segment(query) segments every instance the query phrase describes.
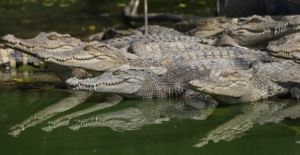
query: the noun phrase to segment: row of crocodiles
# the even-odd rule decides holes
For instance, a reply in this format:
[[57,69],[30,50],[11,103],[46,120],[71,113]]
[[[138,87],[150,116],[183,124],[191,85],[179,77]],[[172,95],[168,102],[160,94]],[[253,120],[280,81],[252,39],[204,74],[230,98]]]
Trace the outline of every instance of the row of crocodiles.
[[[132,35],[100,41],[86,42],[73,38],[69,34],[47,33],[41,33],[33,39],[21,39],[9,34],[1,38],[4,44],[11,49],[6,55],[12,54],[16,50],[39,59],[73,90],[78,90],[118,95],[127,98],[145,98],[179,96],[187,100],[193,98],[199,100],[215,100],[221,103],[231,104],[254,101],[269,98],[284,97],[290,94],[299,99],[300,93],[298,86],[300,73],[298,73],[300,67],[298,63],[300,56],[297,52],[299,39],[297,33],[300,29],[300,17],[296,16],[284,21],[273,20],[270,16],[254,16],[245,18],[239,18],[237,22],[231,23],[226,27],[221,35],[214,39],[188,36],[174,30],[157,26],[148,28],[150,33],[152,28],[158,34]],[[2,50],[2,62],[5,63]],[[26,59],[32,62],[36,59]]]
[[[262,124],[270,122],[279,122],[286,117],[299,118],[299,104],[291,104],[274,100],[264,100],[257,102],[250,102],[263,99],[286,96],[291,92],[292,96],[298,97],[299,67],[297,50],[298,42],[297,33],[300,29],[300,19],[296,17],[285,21],[275,21],[268,17],[253,16],[248,18],[241,18],[235,23],[230,24],[218,38],[213,39],[185,36],[176,31],[157,26],[151,27],[160,34],[138,35],[128,36],[107,40],[91,42],[83,42],[70,36],[56,33],[42,33],[32,39],[19,39],[12,35],[2,36],[3,44],[9,48],[1,50],[1,62],[7,65],[9,56],[15,57],[10,64],[18,63],[18,61],[39,64],[43,64],[51,70],[72,89],[69,96],[40,110],[34,114],[22,120],[10,128],[9,134],[16,136],[28,128],[44,122],[43,130],[49,132],[56,128],[67,126],[74,131],[84,127],[104,126],[120,132],[127,130],[136,130],[146,125],[156,124],[168,121],[172,118],[184,119],[205,120],[219,103],[225,103],[229,104],[247,102],[252,103],[241,105],[240,113],[197,140],[192,146],[197,147],[202,147],[210,141],[217,142],[223,140],[229,141],[235,138],[241,137],[244,132],[250,129],[256,124]],[[136,106],[105,113],[101,110],[116,105],[123,98],[156,98],[151,100],[136,100]],[[78,111],[70,110],[80,105],[93,95],[100,95],[105,101],[100,104],[93,104]],[[24,59],[26,53],[32,56]],[[175,98],[165,98],[169,96],[178,96]]]

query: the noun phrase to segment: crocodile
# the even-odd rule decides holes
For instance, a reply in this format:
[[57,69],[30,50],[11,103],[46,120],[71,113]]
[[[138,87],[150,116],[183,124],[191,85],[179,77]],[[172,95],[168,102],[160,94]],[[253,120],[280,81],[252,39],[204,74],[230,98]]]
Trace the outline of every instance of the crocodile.
[[[72,38],[70,35],[66,34],[59,34],[55,32],[48,33],[42,32],[35,37],[36,38],[28,39],[21,39],[9,34],[1,38],[4,43],[5,46],[15,49],[19,51],[30,55],[36,57],[37,53],[42,50],[46,50],[50,52],[61,52],[65,50],[71,50],[77,47],[82,43],[79,39]],[[71,77],[77,76],[75,77],[82,78],[91,77],[92,75],[82,69],[78,68],[72,68],[65,66],[59,65],[49,62],[45,62],[45,65],[51,70],[63,81]]]
[[152,68],[146,67],[135,67],[126,65],[119,67],[110,69],[100,76],[92,78],[82,79],[72,78],[67,80],[66,82],[70,88],[77,90],[85,90],[106,93],[113,93],[118,94],[124,97],[154,97],[177,96],[184,95],[185,92],[189,90],[188,82],[194,79],[201,78],[206,78],[211,69],[216,69],[221,68],[226,69],[230,68],[249,69],[250,64],[256,59],[238,58],[228,58],[226,59],[214,59],[200,60],[193,62],[167,67],[169,68],[161,67],[156,67]]
[[279,38],[283,36],[291,34],[300,31],[300,17],[295,16],[294,18],[288,21],[274,21],[270,16],[266,16],[262,17],[262,16],[253,15],[253,16],[245,18],[239,18],[237,24],[231,24],[224,30],[222,35],[217,39],[214,45],[217,46],[253,46]]
[[235,47],[217,47],[197,45],[197,43],[175,42],[158,42],[160,43],[145,41],[134,42],[131,46],[132,53],[124,49],[117,49],[111,46],[97,42],[86,43],[74,50],[61,52],[54,52],[42,51],[38,53],[38,57],[44,60],[44,61],[72,67],[78,67],[86,70],[94,74],[105,71],[110,68],[124,65],[128,65],[136,67],[166,67],[175,66],[195,61],[207,59],[216,59],[245,58],[254,60],[269,61],[279,61],[281,59],[270,56],[265,52]]
[[[133,98],[146,98],[159,97],[176,96],[183,95],[188,90],[184,83],[179,80],[185,81],[191,77],[197,76],[198,72],[187,72],[193,70],[189,68],[185,71],[185,67],[182,67],[182,70],[178,69],[172,73],[173,72],[163,74],[163,77],[159,77],[159,75],[155,72],[153,72],[153,69],[147,68],[132,67],[127,65],[116,68],[112,68],[101,75],[97,77],[84,79],[84,81],[76,78],[71,78],[66,81],[68,87],[77,90],[83,90],[99,92],[104,93],[112,93],[120,95],[124,97]],[[173,80],[177,82],[175,83],[169,82]],[[167,81],[167,76],[170,78]],[[181,75],[184,73],[185,77]],[[163,78],[166,77],[166,80]]]
[[271,97],[284,95],[288,94],[290,89],[295,86],[300,82],[299,78],[300,72],[299,73],[300,65],[296,63],[291,60],[286,60],[286,61],[266,63],[261,63],[257,61],[252,64],[252,68],[248,70],[224,69],[216,69],[211,71],[206,79],[197,79],[193,80],[189,83],[192,90],[201,92],[209,94],[218,101],[230,104],[235,103],[246,102],[250,102]]
[[300,52],[300,48],[299,44],[300,40],[300,36],[299,38],[300,33],[294,33],[281,38],[277,40],[271,41],[268,45],[266,50],[272,55],[274,56],[286,58],[290,59],[294,58],[292,56],[292,54],[296,52]]
[[223,33],[224,30],[229,24],[236,23],[238,19],[236,18],[228,19],[230,18],[216,18],[218,19],[202,20],[190,20],[179,22],[174,24],[174,29],[184,33],[185,34],[189,36],[202,37],[206,38],[211,37],[215,37]]
[[[36,66],[41,66],[39,65],[44,63],[38,63],[36,62],[36,58],[32,58],[32,57],[27,58],[27,54],[28,54],[34,57],[37,52],[43,49],[49,51],[57,51],[72,50],[73,48],[78,46],[82,42],[78,39],[72,38],[70,35],[66,34],[59,34],[55,32],[45,33],[46,32],[42,32],[35,37],[31,39],[23,39],[17,38],[13,35],[8,34],[1,39],[7,47],[10,47],[16,50],[13,54],[5,54],[8,52],[2,52],[1,50],[1,58],[5,59],[4,60],[0,60],[0,63],[4,65],[8,66],[10,61],[11,58],[11,62],[14,62],[20,64],[26,64],[28,58],[29,60],[30,58],[30,63],[34,62]],[[166,34],[179,35],[179,32],[172,32],[172,30],[167,28],[156,26],[151,26],[150,28],[150,32],[154,33],[165,32],[162,34]],[[26,55],[22,54],[21,58],[17,57],[13,57],[14,53],[19,54],[19,50]],[[10,63],[10,66],[14,67],[17,65],[11,65],[14,63]],[[138,30],[143,31],[143,27]]]
[[[41,33],[36,37],[32,39],[21,39],[17,38],[12,35],[7,35],[1,38],[6,46],[16,49],[34,56],[36,56],[36,53],[42,50],[49,52],[59,52],[68,50],[71,51],[75,48],[80,48],[81,44],[86,44],[77,39],[72,38],[68,35],[63,35],[59,34],[52,32],[54,33]],[[127,51],[134,53],[139,49],[136,48],[143,48],[141,43],[150,42],[163,42],[167,44],[167,42],[171,42],[174,47],[172,49],[176,50],[175,47],[182,48],[183,44],[187,47],[184,48],[196,48],[199,46],[205,46],[206,43],[211,42],[211,40],[185,36],[166,35],[151,34],[147,35],[137,35],[129,36],[102,41],[101,43],[108,44],[115,47],[120,48],[126,48]],[[148,48],[150,46],[146,44],[144,48]],[[55,39],[54,41],[50,39]]]
[[120,49],[121,48],[130,49],[130,45],[135,42],[143,41],[154,42],[182,42],[199,44],[204,45],[213,45],[215,41],[214,39],[203,38],[187,36],[177,35],[171,35],[151,34],[146,34],[144,35],[136,35],[126,36],[119,38],[115,38],[107,40],[99,41],[102,43],[110,45]]
[[[10,47],[21,51],[29,54],[36,57],[38,52],[41,50],[45,50],[48,52],[61,52],[65,50],[71,50],[83,43],[80,40],[73,38],[69,35],[62,35],[55,32],[50,33],[41,33],[36,37],[32,39],[19,39],[11,35],[6,35],[1,39],[4,40],[4,44]],[[92,77],[92,75],[83,69],[59,65],[49,62],[45,62],[45,65],[57,75],[61,81],[65,82],[64,81],[72,77],[80,78],[85,78]],[[113,94],[106,94],[104,98],[111,102],[111,96],[115,96],[113,100],[121,100],[121,97]],[[81,98],[88,98],[92,94],[84,92]],[[76,92],[72,93],[70,98],[74,95],[76,96]],[[80,103],[84,102],[84,100],[80,100]],[[73,102],[77,104],[77,101]]]
[[35,56],[38,51],[45,49],[49,51],[55,51],[70,50],[78,46],[81,42],[79,39],[72,38],[70,35],[66,34],[59,34],[55,32],[48,33],[42,32],[35,37],[31,39],[23,39],[17,38],[13,35],[9,34],[2,37],[1,39],[7,47],[9,47],[26,53],[30,55]]

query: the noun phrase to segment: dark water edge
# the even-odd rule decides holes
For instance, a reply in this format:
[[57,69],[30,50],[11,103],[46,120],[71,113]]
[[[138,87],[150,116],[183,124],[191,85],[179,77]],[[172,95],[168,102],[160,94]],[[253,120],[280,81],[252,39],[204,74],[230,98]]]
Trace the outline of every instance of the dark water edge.
[[[124,7],[130,0],[65,0],[61,1],[51,0],[1,0],[0,5],[0,36],[3,36],[7,34],[13,34],[18,37],[23,38],[31,38],[35,36],[40,32],[48,32],[55,31],[59,33],[66,33],[76,37],[85,37],[100,31],[104,28],[111,27],[115,27],[121,29],[127,29],[140,26],[144,23],[137,23],[126,21],[122,14]],[[214,0],[185,1],[179,0],[171,0],[165,1],[157,0],[148,1],[148,7],[149,13],[169,13],[181,15],[184,14],[188,14],[198,16],[214,16],[216,8]],[[139,14],[143,12],[143,0],[141,0],[140,6],[138,9]],[[161,25],[167,25],[172,27],[173,23],[165,22],[161,23]],[[158,23],[149,23],[153,25]]]
[[[200,110],[193,114],[205,114],[205,119],[185,118],[185,115],[173,113],[174,109],[168,107],[161,110],[160,106],[165,104],[165,101],[156,100],[130,99],[124,100],[116,105],[90,112],[80,116],[72,118],[68,125],[64,126],[58,127],[50,131],[45,130],[49,122],[53,121],[64,116],[84,110],[94,106],[104,104],[104,102],[99,100],[99,96],[95,95],[91,97],[83,103],[76,105],[67,105],[71,108],[65,110],[39,122],[39,123],[21,129],[17,134],[11,136],[12,128],[30,118],[39,117],[48,108],[55,109],[57,103],[69,97],[72,93],[63,89],[47,89],[43,90],[33,89],[0,89],[0,146],[1,154],[104,154],[157,154],[161,155],[176,154],[201,154],[214,155],[216,154],[245,155],[268,154],[279,155],[285,154],[290,155],[296,155],[300,153],[300,120],[298,117],[291,119],[289,113],[282,117],[274,114],[267,118],[255,122],[247,128],[240,128],[244,130],[236,130],[236,134],[224,134],[224,139],[217,142],[209,140],[208,143],[199,148],[199,144],[202,139],[208,136],[211,131],[217,130],[223,125],[242,117],[245,121],[238,121],[232,127],[249,126],[244,123],[253,116],[252,112],[242,112],[241,109],[247,109],[253,105],[249,104],[243,104],[228,106],[219,106],[213,109],[207,110]],[[117,116],[123,113],[132,118],[124,117],[118,121],[118,119],[103,119],[110,123],[99,125],[93,125],[89,127],[73,127],[77,120],[82,120],[96,116],[100,119],[108,115],[113,114]],[[268,116],[267,112],[277,108],[279,112],[292,107],[296,110],[300,106],[296,101],[282,100],[280,101],[270,101],[266,104],[262,102],[253,106],[263,104],[270,106],[265,115],[257,113],[257,115]],[[171,107],[178,107],[179,103],[175,100],[170,99],[170,103],[175,104]],[[125,113],[126,110],[134,110],[129,114]],[[225,133],[230,130],[224,130],[220,133]],[[67,107],[65,102],[62,107]],[[298,115],[298,110],[293,116]],[[150,117],[156,113],[156,117]],[[259,106],[253,109],[259,109]],[[33,118],[31,122],[35,122]],[[136,110],[138,113],[134,114]],[[248,116],[244,117],[246,113]]]

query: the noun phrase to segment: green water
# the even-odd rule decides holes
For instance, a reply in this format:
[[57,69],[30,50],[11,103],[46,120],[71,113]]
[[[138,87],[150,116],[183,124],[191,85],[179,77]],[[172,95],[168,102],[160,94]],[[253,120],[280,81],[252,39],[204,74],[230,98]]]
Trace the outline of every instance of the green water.
[[[7,88],[0,88],[0,155],[33,155],[37,154],[48,155],[70,154],[75,155],[104,154],[113,155],[118,154],[127,155],[191,155],[195,154],[212,155],[260,155],[264,154],[281,155],[300,155],[300,104],[295,101],[289,101],[285,100],[226,106],[211,107],[207,109],[192,109],[184,103],[175,99],[131,100],[124,100],[118,103],[102,101],[100,96],[96,94],[83,101],[88,94],[75,93],[67,90],[49,88],[47,84],[43,89],[29,89],[25,86],[10,87],[15,83],[14,78],[30,78],[34,75],[22,75],[8,76],[1,70],[1,83]],[[10,33],[19,37],[32,38],[40,32],[56,31],[60,33],[68,33],[75,37],[84,37],[100,31],[104,28],[113,26],[122,29],[137,27],[143,23],[129,23],[125,21],[121,14],[124,6],[129,0],[60,0],[0,0],[0,36]],[[215,11],[215,0],[196,0],[192,1],[172,0],[165,1],[153,0],[149,1],[149,12],[183,14],[191,14],[199,16],[213,16]],[[34,74],[38,81],[48,78]],[[43,83],[37,87],[32,83],[30,87],[39,88]],[[171,26],[173,23],[160,23]],[[141,6],[138,12],[142,12]]]
[[[288,100],[262,102],[229,106],[220,106],[201,110],[191,109],[179,112],[183,104],[171,99],[137,100],[122,100],[119,104],[101,101],[99,95],[93,95],[82,103],[76,102],[82,98],[65,90],[55,89],[44,90],[32,89],[6,89],[0,89],[0,154],[7,155],[20,154],[24,155],[41,154],[70,154],[74,155],[85,154],[138,154],[161,155],[202,154],[209,155],[213,154],[246,155],[268,154],[279,155],[295,155],[300,153],[300,124],[299,113],[300,106],[297,102]],[[200,147],[200,142],[214,130],[220,131],[216,136]],[[49,124],[66,116],[71,118],[67,124],[54,126]],[[104,122],[96,124],[91,121],[80,124],[75,123],[92,118],[96,119]],[[15,126],[24,126],[17,131],[12,132]],[[221,139],[217,142],[213,142],[212,139],[217,139]],[[292,108],[292,112],[285,112]]]
[[[103,28],[112,27],[123,29],[135,28],[143,25],[143,23],[126,21],[122,14],[125,5],[131,1],[129,0],[0,0],[0,36],[3,36],[7,34],[13,34],[21,38],[31,38],[42,32],[49,32],[54,31],[63,34],[67,33],[74,37],[85,37],[102,31]],[[148,7],[149,13],[170,13],[180,15],[185,14],[199,16],[214,16],[216,9],[215,0],[195,0],[190,1],[178,0],[152,0],[148,2]],[[155,23],[151,22],[148,24],[158,24],[172,27],[174,23],[167,22]],[[138,8],[138,13],[143,13],[143,0],[140,0],[140,5]]]

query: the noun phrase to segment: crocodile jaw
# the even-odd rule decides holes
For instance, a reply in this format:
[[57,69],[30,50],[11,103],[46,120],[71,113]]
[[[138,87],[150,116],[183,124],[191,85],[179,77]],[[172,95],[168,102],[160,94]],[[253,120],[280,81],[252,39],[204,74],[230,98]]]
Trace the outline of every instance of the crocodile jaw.
[[197,91],[213,95],[219,95],[235,97],[242,97],[245,93],[245,92],[247,85],[244,81],[232,81],[232,83],[217,84],[213,83],[213,84],[208,83],[197,80],[193,80],[189,83],[191,87],[191,88]]
[[50,62],[56,64],[72,67],[77,67],[88,70],[97,72],[101,71],[105,71],[111,68],[119,66],[125,63],[123,57],[122,52],[127,52],[125,51],[119,51],[116,49],[109,46],[108,45],[97,42],[91,42],[89,43],[83,43],[81,44],[77,47],[73,49],[68,51],[58,52],[50,52],[46,50],[40,51],[37,55],[39,58],[46,62]]
[[279,57],[288,58],[293,58],[293,53],[296,53],[300,52],[300,48],[299,44],[300,40],[299,33],[295,33],[295,34],[290,35],[279,39],[274,41],[270,42],[267,48],[267,50],[271,55]]
[[[39,51],[44,50],[56,52],[64,51],[73,49],[78,45],[79,45],[81,41],[77,39],[69,37],[69,35],[60,35],[62,36],[66,36],[68,37],[64,40],[66,41],[56,40],[50,40],[46,38],[48,37],[41,37],[41,35],[46,35],[46,33],[40,33],[38,36],[32,39],[21,39],[17,38],[13,35],[9,34],[1,38],[5,45],[9,47],[14,49],[19,50],[33,56],[37,56],[36,55]],[[57,34],[59,37],[59,34],[55,33],[52,34]]]
[[262,25],[256,25],[258,24],[250,25],[236,26],[232,26],[227,30],[227,34],[231,37],[240,45],[248,45],[258,43],[269,40],[275,38],[281,37],[285,35],[286,35],[300,31],[300,23],[298,18],[296,18],[291,21],[287,23],[285,22],[276,22],[272,23],[268,26],[264,24]]
[[248,74],[248,72],[238,71],[232,70],[234,71],[225,71],[225,72],[221,70],[212,70],[208,77],[209,78],[202,79],[198,79],[190,81],[189,84],[190,88],[193,90],[204,93],[209,94],[214,98],[225,103],[231,104],[236,103],[243,101],[244,97],[249,91],[250,85],[251,87],[251,82],[250,80],[252,76],[252,74]]
[[98,92],[107,93],[112,93],[120,95],[133,95],[139,90],[143,83],[144,83],[145,79],[144,77],[136,77],[118,78],[111,76],[106,76],[105,74],[98,77],[87,79],[82,79],[72,78],[67,80],[66,83],[67,84],[69,88],[76,90],[81,90]]
[[[111,68],[119,66],[119,61],[114,59],[110,57],[103,56],[93,57],[94,56],[88,57],[84,57],[79,58],[75,55],[76,56],[72,57],[61,59],[59,59],[54,57],[50,57],[45,59],[41,59],[45,62],[49,62],[61,65],[73,67],[78,67],[80,68],[98,72],[105,71]],[[38,57],[40,58],[39,54]]]

